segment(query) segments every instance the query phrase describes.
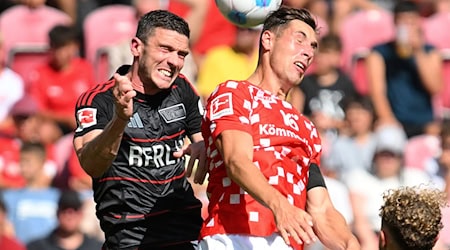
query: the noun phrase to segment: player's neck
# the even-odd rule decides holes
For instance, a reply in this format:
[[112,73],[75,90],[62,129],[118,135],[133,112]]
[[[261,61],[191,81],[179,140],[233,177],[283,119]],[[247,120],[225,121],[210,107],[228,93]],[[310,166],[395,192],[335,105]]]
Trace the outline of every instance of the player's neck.
[[285,88],[284,89],[282,84],[280,84],[280,79],[277,78],[273,72],[273,71],[264,70],[264,67],[260,65],[261,66],[258,66],[254,73],[247,79],[250,83],[263,89],[270,92],[278,97],[283,100],[285,100],[289,89]]

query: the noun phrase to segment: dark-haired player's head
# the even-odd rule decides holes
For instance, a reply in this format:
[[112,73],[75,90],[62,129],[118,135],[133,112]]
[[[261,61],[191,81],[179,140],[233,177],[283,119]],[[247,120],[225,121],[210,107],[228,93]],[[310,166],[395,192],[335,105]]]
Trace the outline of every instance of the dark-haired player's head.
[[[317,24],[316,20],[312,15],[307,9],[301,9],[286,7],[282,7],[277,10],[272,12],[267,18],[263,24],[262,33],[267,30],[269,30],[279,35],[288,25],[291,21],[296,20],[303,22],[310,26],[314,31],[317,31]],[[260,51],[262,47],[260,42]]]
[[167,30],[175,31],[189,38],[190,36],[190,30],[188,25],[186,21],[180,17],[168,11],[162,10],[155,10],[149,12],[141,17],[140,22],[139,20],[136,36],[138,38],[144,42],[146,42],[148,38],[154,35],[155,29],[160,28]]
[[190,30],[186,21],[180,17],[166,10],[155,10],[147,13],[140,18],[135,38],[132,39],[131,49],[134,59],[135,69],[140,80],[145,87],[147,93],[156,93],[163,89],[168,89],[179,74],[184,65],[184,61],[189,52],[189,42]]
[[439,232],[443,227],[441,220],[442,216],[441,210],[446,204],[445,194],[439,190],[417,186],[418,187],[403,187],[385,192],[384,197],[384,203],[380,210],[380,214],[382,221],[382,226],[379,240],[380,250],[431,250],[435,244],[438,238]]
[[264,23],[263,27],[263,31],[267,30],[276,31],[282,31],[291,21],[296,20],[301,21],[305,23],[310,26],[313,30],[317,30],[317,26],[316,19],[312,15],[307,9],[300,9],[294,8],[282,7],[277,10],[272,12],[267,18]]
[[258,67],[267,73],[277,78],[281,88],[281,93],[289,91],[290,88],[300,83],[306,71],[313,59],[318,46],[317,25],[316,20],[307,9],[300,9],[285,7],[281,7],[270,14],[264,22],[262,32],[260,38]]

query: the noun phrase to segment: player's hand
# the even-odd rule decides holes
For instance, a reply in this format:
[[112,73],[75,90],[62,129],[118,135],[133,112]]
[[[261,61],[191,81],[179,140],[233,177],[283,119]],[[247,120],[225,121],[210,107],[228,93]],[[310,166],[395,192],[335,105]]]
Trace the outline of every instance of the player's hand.
[[[286,243],[291,246],[296,244],[301,245],[310,244],[317,240],[317,238],[313,230],[313,221],[311,216],[304,210],[299,208],[292,205],[286,200],[286,203],[279,207],[280,208],[273,211],[278,231]],[[291,242],[292,239],[295,242]]]
[[194,165],[196,160],[198,160],[195,174],[194,179],[194,183],[199,184],[203,184],[205,178],[207,173],[206,158],[206,153],[205,146],[203,140],[195,143],[191,143],[183,147],[183,149],[174,153],[173,156],[179,158],[186,154],[191,156],[190,157],[187,167],[186,172],[187,177],[190,177],[193,171]]
[[113,91],[115,99],[115,108],[116,116],[123,120],[129,120],[133,113],[133,97],[136,96],[136,92],[133,88],[130,79],[126,76],[122,76],[115,72],[114,77],[115,81],[115,85]]

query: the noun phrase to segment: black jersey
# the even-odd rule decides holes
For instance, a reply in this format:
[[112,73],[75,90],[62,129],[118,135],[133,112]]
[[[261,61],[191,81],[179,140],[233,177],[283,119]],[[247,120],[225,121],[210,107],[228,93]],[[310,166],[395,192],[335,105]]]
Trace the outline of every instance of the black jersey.
[[[134,112],[124,132],[118,154],[112,165],[101,177],[93,179],[93,187],[97,213],[102,229],[105,233],[107,249],[123,249],[141,247],[169,245],[197,239],[202,222],[200,213],[201,203],[194,195],[191,187],[185,176],[185,160],[174,158],[172,153],[182,148],[185,137],[200,132],[200,126],[203,109],[199,97],[184,76],[180,75],[174,82],[170,89],[164,90],[154,95],[147,95],[138,92],[133,99]],[[80,96],[76,106],[76,117],[78,125],[74,137],[81,136],[92,130],[104,128],[114,115],[114,97],[112,92],[114,79],[99,85]]]

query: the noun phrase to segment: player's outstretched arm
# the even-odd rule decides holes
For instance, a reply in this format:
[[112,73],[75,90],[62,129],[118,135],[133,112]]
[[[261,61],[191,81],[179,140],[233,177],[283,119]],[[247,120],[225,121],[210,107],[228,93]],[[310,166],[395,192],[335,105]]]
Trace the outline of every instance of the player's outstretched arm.
[[308,190],[307,195],[307,212],[312,216],[314,225],[313,227],[314,231],[322,243],[328,248],[332,250],[359,250],[360,246],[355,236],[353,235],[344,218],[335,208],[331,201],[326,187],[318,186]]
[[133,104],[132,99],[136,94],[128,77],[115,74],[114,76],[116,83],[114,88],[115,104],[115,113],[113,118],[103,130],[94,130],[82,136],[74,138],[74,147],[77,153],[78,158],[83,169],[92,177],[99,177],[110,167],[116,156],[122,139],[123,132],[133,112]]
[[215,142],[218,149],[221,154],[225,164],[228,176],[256,200],[271,210],[274,215],[275,221],[279,232],[287,244],[290,244],[289,237],[291,237],[297,244],[310,243],[316,239],[316,237],[312,229],[312,223],[310,215],[303,210],[292,205],[288,201],[280,192],[270,185],[265,177],[253,163],[253,140],[250,134],[242,131],[234,130],[224,130]]

